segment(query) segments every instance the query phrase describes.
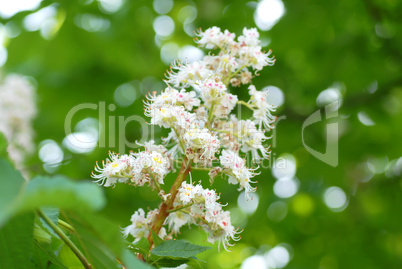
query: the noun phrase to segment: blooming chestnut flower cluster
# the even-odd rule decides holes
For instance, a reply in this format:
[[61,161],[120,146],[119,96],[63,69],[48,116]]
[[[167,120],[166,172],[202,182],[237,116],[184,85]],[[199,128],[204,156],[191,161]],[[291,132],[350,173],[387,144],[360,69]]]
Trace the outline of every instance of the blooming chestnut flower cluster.
[[223,245],[226,250],[228,246],[232,246],[229,240],[239,240],[239,237],[237,236],[240,232],[231,225],[230,212],[222,210],[222,205],[216,201],[221,197],[213,190],[204,189],[201,184],[195,185],[183,182],[174,201],[175,208],[181,208],[181,211],[172,212],[167,219],[167,222],[170,230],[176,235],[184,224],[194,224],[200,226],[208,235],[208,241],[212,243],[216,241],[219,242],[218,246]]
[[[258,74],[263,67],[273,65],[276,59],[270,57],[271,51],[264,52],[260,45],[259,34],[255,28],[243,30],[243,34],[236,39],[235,34],[226,30],[222,32],[217,26],[203,31],[199,31],[197,43],[201,46],[216,51],[205,56],[201,60],[190,63],[174,62],[167,76],[166,87],[161,93],[153,92],[147,95],[144,104],[145,115],[150,118],[150,123],[170,130],[168,136],[162,139],[162,144],[158,145],[152,140],[141,145],[144,150],[126,155],[110,153],[108,159],[95,166],[96,173],[91,174],[98,184],[107,187],[122,183],[138,186],[148,185],[159,193],[161,202],[158,208],[147,213],[141,208],[131,216],[131,224],[122,230],[125,236],[132,235],[137,242],[141,237],[147,238],[152,249],[153,243],[152,230],[163,239],[169,239],[178,234],[183,226],[192,224],[201,227],[208,235],[208,241],[212,243],[216,241],[226,249],[233,245],[230,241],[237,241],[239,232],[231,223],[229,211],[222,210],[224,206],[217,202],[219,195],[213,190],[204,188],[205,182],[202,178],[199,184],[187,183],[186,178],[191,171],[198,170],[205,171],[211,185],[218,176],[228,179],[228,183],[238,185],[238,191],[245,190],[247,198],[256,188],[252,184],[257,182],[252,180],[257,174],[258,163],[270,157],[270,150],[264,143],[271,138],[265,134],[272,129],[276,118],[271,113],[275,111],[275,106],[269,103],[267,91],[258,91],[254,85],[248,85],[249,101],[239,100],[234,87],[250,84],[254,74]],[[170,191],[164,190],[165,176],[176,171],[174,167],[176,163],[181,167]],[[252,111],[252,117],[248,119],[237,118],[232,112],[236,106],[244,106]],[[249,158],[251,167],[247,166],[246,158]]]

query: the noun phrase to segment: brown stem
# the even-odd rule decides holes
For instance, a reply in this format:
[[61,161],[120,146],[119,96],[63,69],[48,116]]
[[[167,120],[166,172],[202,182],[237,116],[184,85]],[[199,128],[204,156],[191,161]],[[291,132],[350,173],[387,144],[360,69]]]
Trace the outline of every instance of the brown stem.
[[[189,160],[185,157],[178,175],[173,185],[170,190],[169,195],[167,200],[161,204],[156,220],[153,224],[152,229],[156,234],[158,234],[163,225],[163,224],[170,213],[167,211],[173,209],[173,204],[179,188],[191,169],[192,160]],[[153,238],[151,232],[148,237],[149,245],[151,250],[153,243]]]

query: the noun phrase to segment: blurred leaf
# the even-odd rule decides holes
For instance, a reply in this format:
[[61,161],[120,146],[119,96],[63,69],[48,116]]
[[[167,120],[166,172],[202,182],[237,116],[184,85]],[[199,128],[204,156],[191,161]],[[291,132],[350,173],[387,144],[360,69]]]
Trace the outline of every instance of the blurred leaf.
[[71,249],[66,245],[63,245],[60,250],[58,256],[59,259],[67,268],[72,269],[80,269],[85,268],[81,262]]
[[138,259],[135,255],[130,252],[126,250],[122,252],[124,253],[123,254],[122,256],[124,266],[128,269],[146,269],[155,268],[143,262]]
[[28,183],[24,196],[19,208],[21,210],[33,210],[33,209],[45,206],[54,206],[66,209],[82,209],[99,210],[105,205],[105,199],[102,190],[94,184],[89,182],[75,182],[63,176],[47,177],[37,176]]
[[158,246],[152,250],[151,251],[152,254],[159,256],[166,257],[189,258],[196,255],[209,249],[211,249],[211,247],[207,247],[203,246],[195,245],[182,240],[170,240],[162,242],[159,246]]
[[34,225],[34,237],[36,241],[38,241],[39,244],[48,244],[50,245],[52,241],[51,237],[52,237],[51,235],[36,223]]
[[122,254],[124,243],[121,232],[117,226],[104,218],[88,212],[80,212],[66,211],[69,221],[76,231],[71,236],[72,241],[78,246],[94,268],[118,268],[118,263],[116,258],[119,258]]
[[202,269],[204,268],[203,263],[205,266],[206,262],[206,261],[201,260],[197,259],[192,259],[186,264],[191,268],[198,269]]
[[[60,210],[57,208],[41,208],[42,211],[51,221],[57,225],[58,225],[59,214]],[[53,230],[47,223],[40,218],[40,220],[42,224],[49,232],[55,236],[57,236],[57,235]]]
[[15,213],[15,210],[18,199],[18,197],[25,182],[24,178],[21,176],[20,172],[13,168],[9,162],[5,160],[0,158],[0,183],[2,186],[0,189],[0,228],[7,221],[9,217]]
[[0,268],[7,268],[20,269],[31,268],[31,263],[30,258],[32,254],[33,244],[33,235],[34,215],[31,213],[27,214],[21,215],[10,220],[5,226],[0,229],[0,251],[1,255],[0,262]]
[[67,268],[59,259],[54,253],[51,247],[51,245],[47,245],[47,244],[42,245],[35,241],[34,240],[35,246],[33,246],[37,249],[36,253],[40,256],[36,258],[41,260],[39,262],[40,264],[45,263],[47,264],[50,261],[52,263],[58,268]]

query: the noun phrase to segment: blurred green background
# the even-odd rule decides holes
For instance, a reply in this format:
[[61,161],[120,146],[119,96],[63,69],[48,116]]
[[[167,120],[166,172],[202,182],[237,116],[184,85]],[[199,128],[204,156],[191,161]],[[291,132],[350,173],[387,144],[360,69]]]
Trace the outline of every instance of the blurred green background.
[[[123,137],[130,142],[140,140],[145,129],[152,130],[156,141],[167,132],[157,127],[152,128],[140,121],[134,121],[119,130],[118,121],[135,114],[145,119],[142,101],[146,92],[164,89],[163,79],[170,62],[177,58],[195,58],[202,55],[192,40],[196,29],[217,26],[240,35],[243,27],[258,27],[265,49],[272,49],[277,60],[275,66],[265,68],[253,81],[258,90],[268,86],[277,86],[284,94],[285,100],[276,113],[281,119],[275,131],[271,160],[257,177],[258,189],[253,201],[244,202],[234,185],[228,186],[226,180],[217,179],[212,187],[221,193],[221,202],[231,211],[234,225],[244,229],[241,240],[228,252],[211,250],[199,256],[207,262],[207,268],[315,268],[326,269],[349,268],[402,268],[402,126],[402,2],[397,0],[348,0],[328,1],[310,0],[294,1],[266,0],[262,2],[206,0],[201,1],[165,0],[145,1],[113,0],[93,1],[54,1],[42,0],[30,9],[16,13],[12,8],[24,0],[0,4],[0,30],[1,36],[0,53],[3,73],[18,73],[28,76],[37,89],[38,115],[34,124],[38,153],[28,163],[34,174],[64,174],[78,180],[89,180],[93,165],[107,156],[108,150],[127,152],[137,148],[120,146]],[[109,203],[102,213],[122,228],[128,225],[131,214],[140,207],[154,209],[158,204],[158,197],[148,189],[119,185],[114,189],[104,188]],[[324,120],[308,126],[304,131],[304,140],[308,146],[321,152],[325,151],[327,122],[337,123],[339,128],[339,164],[335,167],[318,160],[307,151],[302,142],[302,123],[329,100],[341,100],[337,118],[328,121]],[[85,141],[93,141],[98,136],[107,146],[101,147],[89,142],[84,150],[67,141],[64,127],[66,115],[73,107],[85,103],[98,105],[98,110],[84,109],[76,113],[72,120],[73,130]],[[193,227],[184,229],[181,236],[200,244],[208,245],[205,234]],[[204,188],[209,186],[207,175],[200,172],[192,172],[193,180],[203,180]],[[243,100],[248,98],[247,88],[234,90]],[[286,169],[269,168],[275,163],[286,160]],[[175,178],[171,175],[164,181],[170,184]],[[104,114],[98,111],[104,105]]]

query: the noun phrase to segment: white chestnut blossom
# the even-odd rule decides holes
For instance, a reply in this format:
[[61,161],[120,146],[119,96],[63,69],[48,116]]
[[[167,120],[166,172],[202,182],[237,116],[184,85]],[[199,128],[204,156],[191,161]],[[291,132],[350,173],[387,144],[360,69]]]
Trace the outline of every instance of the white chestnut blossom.
[[[133,214],[130,219],[131,223],[130,225],[122,229],[123,234],[126,239],[130,235],[135,238],[134,243],[138,241],[142,237],[148,238],[152,224],[156,217],[159,211],[156,209],[148,212],[146,216],[144,210],[141,208]],[[157,235],[163,239],[165,239],[167,236],[166,230],[163,226]]]
[[[163,180],[166,174],[169,173],[172,168],[168,151],[162,147],[164,146],[155,146],[152,140],[150,143],[146,144],[146,147],[150,147],[156,150],[151,150],[141,151],[137,153],[132,153],[129,155],[120,155],[110,152],[109,154],[109,158],[102,162],[102,167],[97,163],[95,166],[95,171],[99,174],[92,173],[92,177],[95,178],[97,183],[106,187],[114,186],[117,182],[124,183],[128,183],[137,186],[142,186],[147,183],[153,187],[156,183],[163,184]],[[152,182],[153,179],[158,182]],[[155,151],[157,150],[162,151],[161,152]]]
[[167,221],[171,230],[175,233],[177,232],[178,228],[186,224],[195,224],[200,226],[208,233],[208,241],[212,243],[218,241],[220,247],[221,243],[225,249],[229,246],[234,246],[230,243],[230,239],[236,241],[240,238],[236,235],[241,233],[231,225],[230,212],[222,210],[222,205],[216,201],[220,198],[214,190],[205,189],[199,184],[195,186],[190,183],[183,182],[179,190],[180,195],[177,196],[175,203],[176,207],[187,206],[182,210],[188,217],[179,214],[175,214],[168,219]]
[[256,175],[254,171],[256,169],[251,169],[246,167],[246,160],[242,159],[237,153],[229,150],[223,150],[220,158],[220,162],[223,167],[230,170],[226,173],[230,176],[228,182],[232,184],[239,184],[240,186],[239,191],[245,189],[246,197],[249,198],[249,193],[257,190],[249,184],[252,183],[256,183],[250,179]]
[[126,182],[130,177],[131,173],[130,168],[134,162],[134,157],[126,155],[120,156],[112,152],[109,152],[109,158],[102,162],[102,169],[97,162],[95,166],[95,170],[98,174],[92,173],[92,177],[98,180],[94,181],[105,187],[113,186],[118,182]]
[[274,128],[273,123],[275,122],[276,118],[270,113],[275,111],[276,107],[273,105],[268,103],[267,97],[268,93],[268,91],[257,91],[254,85],[250,85],[248,89],[249,89],[249,93],[251,97],[249,102],[251,105],[255,107],[255,109],[253,113],[253,117],[254,117],[256,122],[261,126],[262,125],[269,130]]
[[220,147],[220,143],[219,139],[206,128],[198,128],[198,126],[194,124],[187,131],[184,135],[183,138],[186,144],[187,148],[191,148],[195,152],[200,151],[200,158],[203,159],[210,160],[215,159],[215,154]]

